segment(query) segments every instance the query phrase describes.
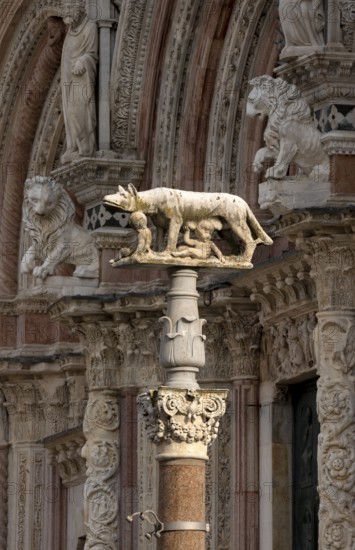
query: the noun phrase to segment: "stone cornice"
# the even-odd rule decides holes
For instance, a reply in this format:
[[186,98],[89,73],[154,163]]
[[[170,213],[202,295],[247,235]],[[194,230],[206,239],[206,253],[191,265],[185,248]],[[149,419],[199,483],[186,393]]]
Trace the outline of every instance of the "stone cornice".
[[287,253],[283,256],[264,263],[253,270],[247,277],[243,274],[234,281],[234,285],[249,291],[251,302],[261,304],[263,323],[276,322],[285,317],[308,312],[314,310],[316,303],[316,298],[314,284],[310,275],[310,267],[301,250],[296,250]]
[[77,199],[80,204],[87,204],[101,199],[107,194],[115,192],[119,183],[124,184],[129,182],[134,184],[136,188],[140,187],[145,165],[145,161],[104,157],[106,158],[83,158],[73,162],[68,165],[57,169],[52,172],[52,176],[58,181],[75,193]]
[[49,302],[46,298],[34,296],[20,296],[12,300],[0,299],[0,315],[19,315],[25,313],[48,313]]
[[303,237],[319,236],[326,235],[346,235],[353,234],[355,230],[355,206],[349,206],[347,207],[338,207],[316,208],[305,209],[293,211],[283,215],[275,222],[274,227],[275,234],[281,236],[286,236],[292,240]]
[[324,51],[302,56],[288,63],[282,65],[275,70],[278,76],[291,82],[301,89],[306,100],[315,109],[320,106],[333,100],[343,99],[348,102],[354,101],[355,97],[354,81],[355,63],[355,54],[348,52],[329,52]]

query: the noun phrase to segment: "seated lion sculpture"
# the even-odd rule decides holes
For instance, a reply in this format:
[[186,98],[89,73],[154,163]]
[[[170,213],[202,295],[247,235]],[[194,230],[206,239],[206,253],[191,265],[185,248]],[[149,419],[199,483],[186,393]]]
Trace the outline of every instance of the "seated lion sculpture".
[[94,245],[91,234],[74,222],[75,214],[75,207],[69,196],[61,185],[51,177],[37,176],[26,180],[24,190],[23,217],[26,229],[32,237],[32,244],[22,258],[21,273],[33,273],[34,277],[43,279],[52,274],[56,266],[63,262],[73,263],[76,267],[73,275],[79,277],[93,278],[98,277],[99,268],[97,251]]
[[264,161],[271,159],[275,160],[275,164],[266,171],[266,178],[282,179],[286,176],[290,163],[294,162],[299,168],[301,173],[309,176],[316,166],[320,166],[320,172],[327,174],[329,167],[329,160],[323,148],[320,140],[321,134],[315,127],[308,104],[302,97],[301,92],[293,85],[288,83],[280,78],[275,79],[268,75],[264,75],[253,79],[249,82],[253,88],[249,94],[247,102],[247,115],[253,117],[268,118],[268,122],[264,133],[265,147],[257,151],[253,164],[254,169],[257,173],[261,172]]

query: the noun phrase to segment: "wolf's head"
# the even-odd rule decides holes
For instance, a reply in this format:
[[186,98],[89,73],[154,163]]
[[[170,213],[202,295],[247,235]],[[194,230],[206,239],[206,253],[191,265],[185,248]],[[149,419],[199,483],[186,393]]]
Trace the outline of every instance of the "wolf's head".
[[134,212],[137,208],[136,202],[137,192],[136,188],[132,184],[128,184],[128,190],[125,190],[120,184],[117,193],[110,195],[106,195],[103,200],[104,204],[115,207],[128,212]]

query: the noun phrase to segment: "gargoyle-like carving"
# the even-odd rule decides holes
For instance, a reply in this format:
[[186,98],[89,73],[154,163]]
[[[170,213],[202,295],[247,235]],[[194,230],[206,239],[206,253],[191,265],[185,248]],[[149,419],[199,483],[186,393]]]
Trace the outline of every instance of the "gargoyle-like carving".
[[[213,265],[230,267],[238,262],[246,267],[251,267],[250,261],[257,244],[262,243],[269,245],[273,242],[263,230],[247,203],[240,197],[224,193],[200,193],[167,188],[157,188],[139,192],[129,183],[127,191],[120,185],[116,194],[105,196],[104,203],[132,213],[131,222],[138,232],[138,244],[135,252],[127,249],[121,251],[112,264],[119,265],[126,262],[128,256],[129,261],[143,259],[145,261],[153,258],[162,260],[168,258],[172,263],[184,265],[199,265],[207,262]],[[164,252],[151,250],[152,238],[145,216],[149,215],[158,230],[166,231],[167,243]],[[225,256],[212,240],[212,235],[215,230],[220,232],[221,238],[229,236],[229,241],[236,247],[236,241],[243,250],[239,255]],[[178,247],[179,231],[184,228],[184,244]],[[195,238],[191,237],[190,231],[195,232]]]
[[286,176],[291,162],[295,163],[302,174],[309,176],[314,168],[318,167],[318,179],[322,174],[326,175],[329,169],[329,159],[323,149],[320,139],[321,135],[314,125],[309,107],[298,89],[280,78],[275,79],[268,75],[264,75],[255,78],[250,81],[252,88],[247,101],[247,115],[253,117],[268,118],[268,123],[264,133],[265,147],[257,151],[253,164],[255,172],[261,172],[265,160],[274,160],[275,164],[266,171],[266,178],[282,179]]
[[32,237],[32,244],[23,257],[21,264],[21,273],[33,273],[34,277],[43,279],[52,274],[56,266],[62,262],[67,262],[76,265],[74,276],[81,277],[94,278],[98,276],[98,256],[90,233],[74,222],[75,212],[74,205],[62,186],[50,177],[37,176],[25,181],[23,212],[23,217],[26,229]]

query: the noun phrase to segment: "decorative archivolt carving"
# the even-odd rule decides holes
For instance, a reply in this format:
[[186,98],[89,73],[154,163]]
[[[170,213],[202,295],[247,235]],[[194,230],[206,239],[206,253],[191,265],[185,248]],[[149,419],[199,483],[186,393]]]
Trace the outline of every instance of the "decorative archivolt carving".
[[[0,84],[3,93],[2,102],[3,107],[1,113],[3,117],[0,121],[1,135],[4,137],[0,147],[0,156],[4,170],[4,178],[3,214],[0,221],[0,231],[2,242],[17,243],[19,238],[20,216],[20,209],[22,189],[18,182],[22,182],[25,178],[31,149],[43,103],[42,93],[46,93],[56,72],[60,62],[61,50],[63,38],[63,23],[58,20],[50,20],[49,27],[48,42],[42,49],[29,79],[24,86],[22,97],[26,98],[19,110],[14,108],[14,103],[18,98],[20,94],[18,87],[22,80],[23,71],[27,70],[29,66],[25,62],[28,56],[33,54],[33,49],[41,38],[44,24],[45,9],[52,9],[50,2],[37,2],[38,11],[34,13],[32,8],[25,11],[22,18],[18,37],[19,41],[14,44],[11,54],[11,59],[4,70],[3,75],[3,80]],[[16,272],[17,254],[4,256],[0,271],[0,279],[9,294],[16,288]],[[11,143],[4,158],[5,140],[11,135]],[[11,223],[6,223],[10,211]],[[15,121],[11,118],[14,111],[16,115]]]
[[[258,0],[253,0],[246,3],[236,2],[233,16],[232,16],[220,61],[212,104],[206,158],[206,168],[205,179],[210,191],[242,192],[239,188],[232,187],[234,181],[238,181],[239,175],[237,167],[238,165],[239,133],[245,105],[250,68],[254,57],[257,44],[265,19],[265,11],[263,14],[261,9],[265,10],[265,3]],[[246,168],[243,164],[241,171]]]
[[120,15],[114,58],[118,60],[112,71],[112,110],[113,114],[112,127],[112,140],[116,150],[127,148],[137,148],[137,117],[139,109],[139,102],[143,79],[143,72],[146,56],[148,39],[154,6],[154,0],[130,0],[123,3]]
[[193,2],[182,0],[176,4],[170,27],[170,34],[167,41],[166,58],[161,78],[162,82],[157,110],[156,134],[157,136],[154,154],[153,176],[154,186],[163,184],[171,188],[174,178],[173,170],[176,141],[175,137],[178,130],[177,120],[182,90],[185,65],[192,44],[191,39],[197,16],[201,4],[200,0]]

